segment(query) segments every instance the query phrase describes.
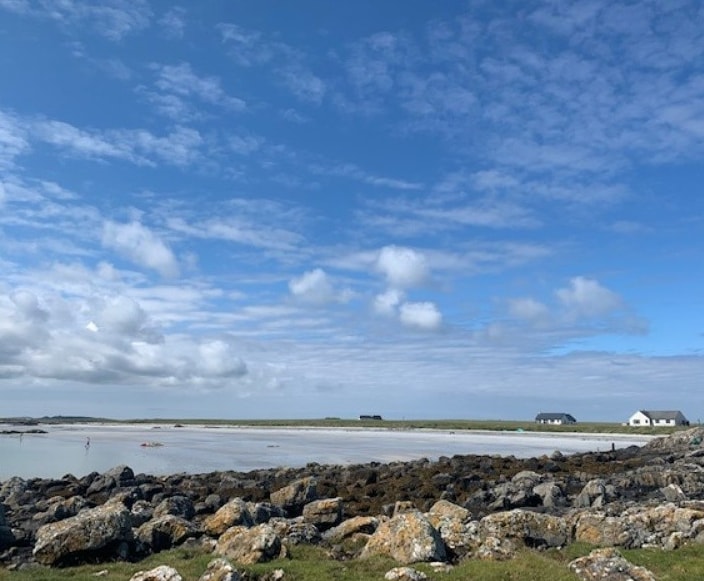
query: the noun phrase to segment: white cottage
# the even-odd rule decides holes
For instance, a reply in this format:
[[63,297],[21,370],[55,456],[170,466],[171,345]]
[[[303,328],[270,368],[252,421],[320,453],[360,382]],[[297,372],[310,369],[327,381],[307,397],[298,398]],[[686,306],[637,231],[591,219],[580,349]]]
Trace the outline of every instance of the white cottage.
[[656,427],[679,426],[685,426],[689,425],[689,421],[685,417],[680,411],[663,411],[639,410],[632,415],[628,421],[628,426],[639,427]]

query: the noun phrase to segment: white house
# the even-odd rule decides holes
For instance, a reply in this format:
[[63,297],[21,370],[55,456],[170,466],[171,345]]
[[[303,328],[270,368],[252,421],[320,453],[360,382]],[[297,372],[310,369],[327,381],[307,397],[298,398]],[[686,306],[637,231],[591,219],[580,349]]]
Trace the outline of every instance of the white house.
[[535,422],[543,424],[550,424],[554,425],[571,424],[576,423],[576,419],[570,414],[562,412],[558,413],[550,413],[542,412],[536,415]]
[[641,427],[645,426],[648,427],[684,426],[689,425],[689,422],[680,411],[663,411],[639,410],[632,415],[628,421],[628,426]]

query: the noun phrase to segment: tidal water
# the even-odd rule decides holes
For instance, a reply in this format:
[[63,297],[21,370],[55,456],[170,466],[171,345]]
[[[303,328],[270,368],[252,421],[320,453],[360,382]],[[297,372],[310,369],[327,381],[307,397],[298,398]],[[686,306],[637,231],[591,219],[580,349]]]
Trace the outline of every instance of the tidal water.
[[[0,482],[16,475],[23,478],[56,478],[69,474],[80,477],[94,471],[102,472],[119,465],[127,465],[136,473],[159,475],[182,473],[194,474],[227,470],[244,471],[285,466],[300,467],[312,462],[323,464],[347,464],[400,461],[466,454],[510,455],[523,458],[550,454],[556,450],[566,454],[642,445],[649,440],[648,436],[621,434],[605,435],[467,431],[359,429],[294,429],[151,425],[72,425],[40,425],[48,434],[0,435]],[[156,442],[162,445],[146,448],[140,444]],[[0,425],[0,430],[19,428]]]

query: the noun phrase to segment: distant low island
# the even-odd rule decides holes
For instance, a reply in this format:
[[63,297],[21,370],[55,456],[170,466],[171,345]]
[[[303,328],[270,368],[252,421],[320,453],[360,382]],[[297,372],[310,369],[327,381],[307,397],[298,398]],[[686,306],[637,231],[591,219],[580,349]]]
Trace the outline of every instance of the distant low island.
[[660,435],[665,435],[687,428],[682,426],[652,427],[647,426],[635,427],[616,422],[581,422],[564,425],[541,424],[531,420],[459,419],[406,419],[398,420],[380,419],[381,416],[361,416],[357,418],[344,418],[334,417],[299,419],[269,419],[153,418],[115,419],[99,417],[63,415],[36,417],[14,417],[0,418],[0,424],[15,426],[30,426],[85,423],[90,424],[150,424],[188,426],[186,425],[273,428],[365,428],[402,430],[419,429],[457,431],[466,430],[582,433],[618,433]]

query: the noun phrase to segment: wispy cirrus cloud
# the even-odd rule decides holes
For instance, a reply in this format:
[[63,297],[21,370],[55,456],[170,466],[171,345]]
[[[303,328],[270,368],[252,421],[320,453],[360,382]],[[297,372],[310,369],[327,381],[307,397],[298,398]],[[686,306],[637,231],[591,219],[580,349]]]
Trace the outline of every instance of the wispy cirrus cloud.
[[152,64],[150,68],[154,71],[157,77],[155,84],[156,90],[140,87],[140,92],[144,93],[150,101],[154,103],[158,111],[165,115],[181,122],[185,119],[197,119],[204,116],[200,106],[204,104],[218,107],[237,112],[245,110],[247,106],[245,101],[239,98],[228,95],[222,87],[221,80],[213,76],[200,76],[195,73],[189,63],[181,63],[176,65]]
[[112,41],[118,41],[130,34],[142,31],[150,25],[152,14],[149,4],[146,0],[107,0],[98,4],[85,0],[63,0],[59,3],[40,0],[0,0],[0,7],[25,16],[51,20],[73,33],[80,31],[83,26]]

